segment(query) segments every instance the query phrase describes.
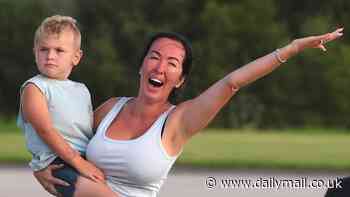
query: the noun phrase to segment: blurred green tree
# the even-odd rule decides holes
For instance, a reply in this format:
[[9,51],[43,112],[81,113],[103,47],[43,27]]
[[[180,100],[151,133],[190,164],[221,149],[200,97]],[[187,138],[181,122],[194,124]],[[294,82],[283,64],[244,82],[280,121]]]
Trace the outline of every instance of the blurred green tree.
[[[36,69],[32,52],[34,31],[45,17],[55,14],[70,15],[78,19],[82,31],[84,56],[81,63],[73,73],[72,78],[87,84],[93,96],[94,105],[97,106],[111,96],[136,96],[139,79],[140,56],[148,36],[157,31],[174,31],[185,35],[192,42],[194,51],[194,67],[189,79],[187,86],[179,100],[193,98],[229,72],[288,43],[294,38],[326,32],[344,24],[350,19],[350,2],[344,0],[330,1],[289,1],[267,0],[259,2],[252,0],[227,1],[221,0],[195,0],[191,1],[179,0],[170,1],[156,0],[101,1],[87,0],[68,1],[38,0],[30,1],[19,0],[15,1],[0,1],[0,40],[3,46],[0,50],[0,85],[0,114],[11,117],[15,115],[18,109],[18,93],[21,83],[36,73]],[[347,55],[350,51],[349,39],[346,35],[342,40],[328,45],[330,50],[325,54],[316,50],[310,50],[291,60],[272,74],[242,90],[226,106],[211,125],[213,127],[255,127],[260,128],[283,127],[335,127],[350,128],[350,121],[346,118],[350,111],[350,90],[346,88],[350,81],[350,72],[347,66],[350,60]]]

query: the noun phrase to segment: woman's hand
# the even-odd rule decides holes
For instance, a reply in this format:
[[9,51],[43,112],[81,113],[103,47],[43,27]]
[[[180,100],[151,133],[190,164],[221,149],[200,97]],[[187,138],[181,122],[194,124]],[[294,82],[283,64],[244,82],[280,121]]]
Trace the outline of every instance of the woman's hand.
[[311,48],[319,48],[324,51],[326,51],[325,43],[332,41],[339,38],[343,35],[343,29],[345,28],[339,28],[333,32],[317,36],[311,36],[298,39],[294,40],[291,44],[293,47],[296,53],[303,51],[304,49]]
[[52,175],[52,171],[63,167],[63,164],[59,164],[61,165],[51,165],[46,168],[39,171],[33,172],[33,174],[34,176],[44,189],[51,194],[55,196],[60,196],[58,192],[56,190],[54,185],[57,185],[68,186],[70,185],[66,182],[60,179],[56,178]]

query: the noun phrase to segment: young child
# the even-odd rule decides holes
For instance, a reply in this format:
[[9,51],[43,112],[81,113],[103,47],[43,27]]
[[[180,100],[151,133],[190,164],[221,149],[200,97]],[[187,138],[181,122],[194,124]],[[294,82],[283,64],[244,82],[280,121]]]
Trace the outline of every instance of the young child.
[[[53,175],[57,178],[64,180],[68,183],[66,186],[55,186],[60,195],[65,196],[73,196],[76,189],[76,185],[80,177],[84,177],[91,180],[95,183],[104,183],[104,174],[92,164],[84,159],[86,147],[90,139],[93,135],[92,127],[93,121],[93,115],[90,92],[84,84],[69,80],[68,78],[73,68],[77,66],[82,56],[82,52],[80,48],[81,42],[81,34],[76,24],[76,20],[71,17],[55,15],[45,19],[36,31],[34,41],[34,51],[36,63],[39,74],[26,81],[21,87],[20,92],[21,97],[20,110],[18,118],[18,124],[24,132],[27,146],[32,155],[32,159],[29,165],[34,172],[39,172],[47,167],[51,164],[60,164],[61,167],[54,170]],[[107,196],[102,193],[98,194],[91,193],[91,196]]]

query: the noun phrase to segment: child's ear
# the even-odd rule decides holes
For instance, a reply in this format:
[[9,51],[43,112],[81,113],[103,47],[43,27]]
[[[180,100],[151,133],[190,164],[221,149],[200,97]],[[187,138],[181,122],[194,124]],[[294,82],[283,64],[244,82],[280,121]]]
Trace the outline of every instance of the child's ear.
[[74,66],[78,65],[83,55],[83,51],[81,50],[77,50],[73,58],[73,64]]
[[37,47],[35,45],[32,50],[33,50],[33,53],[36,58],[37,53],[36,55]]
[[33,54],[35,59],[35,63],[37,60],[37,53],[36,52],[37,48],[35,47],[33,47]]

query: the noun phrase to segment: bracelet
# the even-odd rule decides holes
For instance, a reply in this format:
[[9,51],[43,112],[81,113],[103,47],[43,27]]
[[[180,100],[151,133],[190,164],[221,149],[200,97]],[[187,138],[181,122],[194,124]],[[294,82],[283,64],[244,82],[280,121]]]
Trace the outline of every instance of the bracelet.
[[275,56],[279,63],[281,63],[281,64],[286,62],[287,60],[282,59],[279,54],[280,53],[280,49],[276,49],[274,52],[274,56]]

